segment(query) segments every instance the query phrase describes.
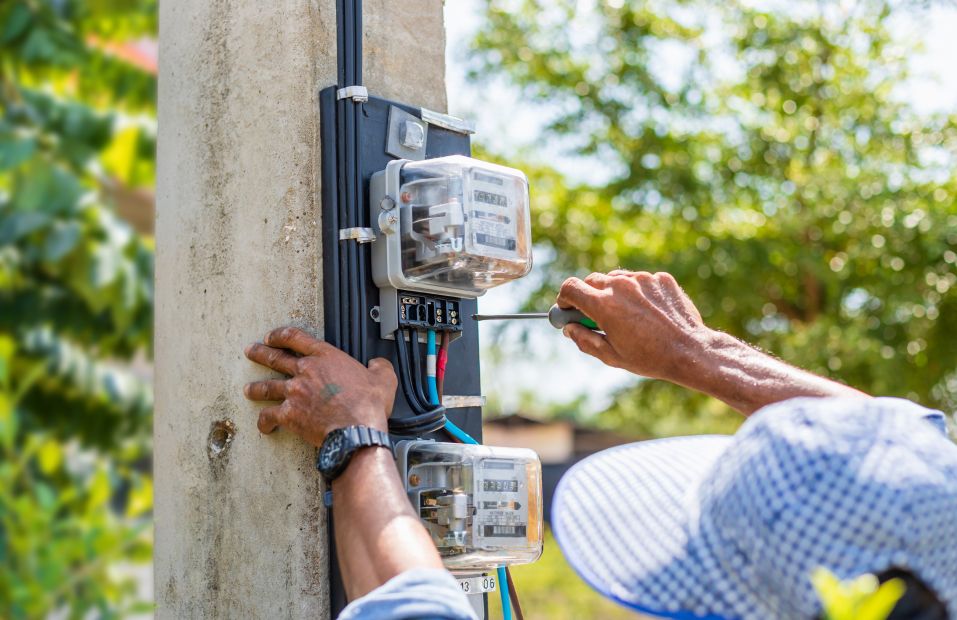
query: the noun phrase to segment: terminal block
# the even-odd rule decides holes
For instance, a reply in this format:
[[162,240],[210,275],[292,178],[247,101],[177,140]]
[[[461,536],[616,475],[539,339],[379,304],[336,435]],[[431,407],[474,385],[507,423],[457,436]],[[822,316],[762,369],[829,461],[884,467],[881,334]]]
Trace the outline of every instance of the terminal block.
[[408,293],[399,291],[398,318],[398,326],[441,331],[458,332],[462,331],[462,319],[459,308],[459,301],[432,296]]

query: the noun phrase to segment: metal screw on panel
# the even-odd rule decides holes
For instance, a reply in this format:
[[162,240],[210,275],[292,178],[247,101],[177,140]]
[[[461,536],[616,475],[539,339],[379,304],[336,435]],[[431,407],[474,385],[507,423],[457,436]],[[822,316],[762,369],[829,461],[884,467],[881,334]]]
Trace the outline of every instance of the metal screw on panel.
[[373,306],[369,312],[370,318],[374,321],[379,322],[380,316],[380,310],[379,306]]
[[396,205],[395,200],[387,195],[380,201],[379,205],[381,210],[386,211],[392,210]]
[[414,121],[408,120],[402,122],[399,128],[399,136],[400,142],[404,147],[415,150],[421,149],[424,145],[425,139],[425,128],[420,124]]

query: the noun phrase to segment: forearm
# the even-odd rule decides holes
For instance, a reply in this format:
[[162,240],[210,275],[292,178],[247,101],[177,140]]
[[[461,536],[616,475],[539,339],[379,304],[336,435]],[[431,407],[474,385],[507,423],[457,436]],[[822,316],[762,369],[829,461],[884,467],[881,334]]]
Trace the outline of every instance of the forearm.
[[428,534],[415,514],[404,491],[390,451],[382,448],[369,448],[358,451],[342,475],[333,482],[333,512],[336,525],[335,534],[340,568],[349,599],[353,600],[369,592],[402,572],[417,568],[442,568],[441,560]]
[[699,339],[700,350],[692,356],[681,372],[676,382],[719,399],[741,412],[748,415],[769,404],[797,397],[870,397],[858,390],[792,366],[757,350],[743,342],[723,333],[705,329]]

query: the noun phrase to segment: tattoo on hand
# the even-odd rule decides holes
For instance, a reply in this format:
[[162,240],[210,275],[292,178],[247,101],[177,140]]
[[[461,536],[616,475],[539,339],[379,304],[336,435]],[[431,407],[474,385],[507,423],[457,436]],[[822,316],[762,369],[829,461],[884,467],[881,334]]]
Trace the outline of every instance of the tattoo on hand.
[[342,388],[338,385],[334,383],[328,383],[322,388],[321,397],[324,403],[329,401],[336,395],[342,392]]

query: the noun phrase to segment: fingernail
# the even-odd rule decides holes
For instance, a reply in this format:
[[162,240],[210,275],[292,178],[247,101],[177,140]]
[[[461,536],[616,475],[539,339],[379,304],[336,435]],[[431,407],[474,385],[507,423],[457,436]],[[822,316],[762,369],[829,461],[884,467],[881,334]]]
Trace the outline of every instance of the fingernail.
[[568,326],[564,326],[566,327],[563,327],[562,332],[564,336],[570,338],[570,329]]
[[249,397],[251,385],[247,384],[243,386],[243,390],[244,396]]
[[244,355],[248,356],[253,346],[251,343],[244,348]]

